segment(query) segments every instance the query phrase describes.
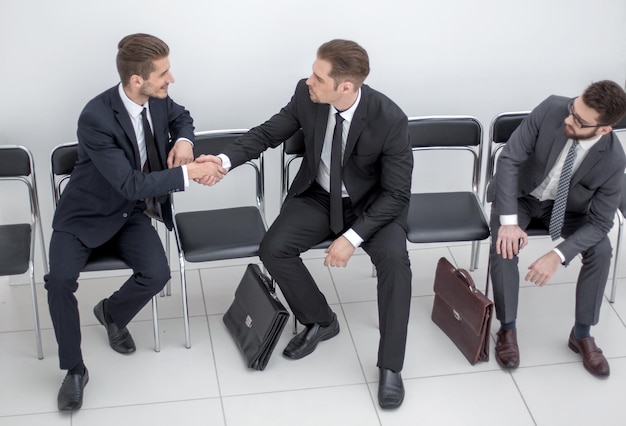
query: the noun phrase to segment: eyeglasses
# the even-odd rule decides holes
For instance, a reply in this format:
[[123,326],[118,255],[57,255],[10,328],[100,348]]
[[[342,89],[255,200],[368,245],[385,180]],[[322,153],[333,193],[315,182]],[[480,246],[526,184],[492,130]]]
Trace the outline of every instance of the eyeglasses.
[[568,106],[569,114],[572,116],[573,120],[578,127],[582,129],[587,128],[598,128],[604,126],[603,124],[594,125],[590,125],[584,124],[583,120],[577,114],[574,109],[573,105],[576,98],[573,99],[568,102]]

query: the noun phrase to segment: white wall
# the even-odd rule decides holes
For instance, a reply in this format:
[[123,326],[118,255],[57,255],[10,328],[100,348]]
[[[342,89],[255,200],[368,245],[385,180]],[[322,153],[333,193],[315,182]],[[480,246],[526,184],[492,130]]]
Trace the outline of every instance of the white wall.
[[[298,79],[309,75],[317,46],[333,38],[355,39],[369,51],[372,71],[367,83],[395,100],[409,116],[444,114],[474,114],[487,129],[491,118],[499,112],[530,109],[551,93],[576,96],[592,81],[609,78],[621,83],[626,80],[626,2],[622,0],[529,0],[512,2],[507,0],[441,0],[437,1],[403,0],[320,0],[316,1],[278,0],[201,1],[197,0],[110,0],[104,3],[79,0],[0,0],[0,81],[3,90],[0,105],[0,144],[23,144],[30,148],[35,156],[46,239],[50,234],[52,203],[48,181],[49,152],[56,144],[75,140],[77,118],[86,101],[118,82],[115,66],[116,44],[125,34],[148,31],[170,44],[172,70],[177,80],[170,90],[171,97],[191,110],[198,130],[253,127],[271,116],[289,100]],[[268,154],[268,213],[271,221],[278,212],[279,152]],[[234,190],[223,182],[224,189],[204,188],[216,203]],[[11,202],[0,203],[0,221],[12,220]],[[420,164],[420,171],[427,176],[431,170]]]

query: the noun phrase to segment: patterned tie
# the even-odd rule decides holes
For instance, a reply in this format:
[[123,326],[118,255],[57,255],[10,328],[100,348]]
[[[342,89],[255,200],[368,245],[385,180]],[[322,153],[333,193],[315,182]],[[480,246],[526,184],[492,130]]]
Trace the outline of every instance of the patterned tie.
[[566,156],[559,180],[557,192],[553,206],[549,228],[549,232],[552,240],[557,240],[560,236],[564,220],[568,194],[573,166],[576,155],[576,149],[578,145],[578,141],[574,140]]
[[336,113],[336,122],[333,135],[331,153],[330,176],[330,229],[336,234],[342,231],[343,227],[342,183],[342,176],[341,172],[342,166],[343,122],[344,120],[340,113]]

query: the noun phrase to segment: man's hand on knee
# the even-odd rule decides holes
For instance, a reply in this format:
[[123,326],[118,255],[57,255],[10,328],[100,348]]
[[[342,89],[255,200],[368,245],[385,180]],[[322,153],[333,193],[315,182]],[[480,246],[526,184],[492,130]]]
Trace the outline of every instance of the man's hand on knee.
[[325,251],[327,255],[324,261],[324,266],[330,266],[345,267],[351,257],[355,253],[355,248],[345,237],[341,236],[334,241]]

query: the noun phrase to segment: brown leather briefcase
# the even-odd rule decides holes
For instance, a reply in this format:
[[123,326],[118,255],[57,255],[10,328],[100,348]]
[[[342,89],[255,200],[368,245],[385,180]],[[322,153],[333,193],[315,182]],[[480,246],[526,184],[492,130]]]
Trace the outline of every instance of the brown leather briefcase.
[[438,262],[434,282],[435,296],[431,318],[455,344],[472,365],[480,361],[489,361],[490,326],[493,312],[493,303],[476,288],[470,274],[465,270],[456,268],[443,256]]

